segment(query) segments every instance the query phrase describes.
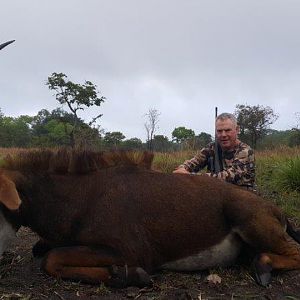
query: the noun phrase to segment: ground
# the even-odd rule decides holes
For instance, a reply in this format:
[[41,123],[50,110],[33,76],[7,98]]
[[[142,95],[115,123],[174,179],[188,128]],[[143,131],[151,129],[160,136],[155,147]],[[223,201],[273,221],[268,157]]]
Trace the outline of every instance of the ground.
[[[4,254],[0,263],[0,300],[5,299],[17,300],[22,299],[51,299],[55,300],[72,299],[102,299],[106,300],[121,299],[152,299],[177,300],[194,299],[201,300],[210,299],[300,299],[300,271],[293,271],[277,274],[273,277],[272,284],[266,288],[258,286],[251,277],[251,269],[246,266],[235,266],[228,269],[218,269],[190,274],[165,272],[153,275],[153,287],[141,289],[133,287],[119,290],[107,288],[102,285],[94,286],[90,285],[59,280],[54,279],[41,272],[39,267],[40,261],[32,257],[31,251],[32,245],[39,239],[36,235],[28,229],[22,227],[18,234],[18,239],[13,247],[9,251]],[[207,280],[207,276],[212,273],[218,275],[221,279],[221,283],[212,283]]]

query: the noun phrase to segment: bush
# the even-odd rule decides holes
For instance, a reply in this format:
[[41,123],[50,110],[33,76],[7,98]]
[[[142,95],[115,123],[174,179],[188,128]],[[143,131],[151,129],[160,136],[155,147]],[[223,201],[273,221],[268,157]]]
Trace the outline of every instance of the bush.
[[275,176],[274,181],[275,185],[284,190],[285,191],[295,191],[300,192],[300,157],[295,157],[297,158],[290,159],[283,163],[278,164],[277,168],[277,172],[275,172]]

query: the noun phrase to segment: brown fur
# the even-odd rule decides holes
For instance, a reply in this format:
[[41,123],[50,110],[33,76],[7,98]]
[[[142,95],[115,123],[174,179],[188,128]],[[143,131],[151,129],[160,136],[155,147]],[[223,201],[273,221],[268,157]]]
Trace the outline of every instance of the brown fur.
[[[11,218],[37,232],[48,244],[47,248],[60,248],[49,252],[44,261],[45,270],[53,276],[95,282],[103,281],[108,284],[114,285],[116,281],[110,281],[114,274],[124,279],[121,285],[146,283],[148,279],[144,271],[152,272],[166,263],[191,256],[215,246],[223,241],[233,231],[261,255],[257,262],[258,281],[265,285],[264,275],[266,271],[265,262],[270,260],[272,268],[287,269],[300,268],[300,257],[298,249],[287,242],[283,225],[285,219],[277,207],[254,194],[210,177],[160,173],[150,170],[153,155],[147,153],[139,154],[137,158],[127,153],[77,153],[65,151],[55,153],[37,152],[36,159],[40,165],[36,162],[33,153],[8,160],[2,172],[9,180],[13,181],[22,200],[18,213],[11,213]],[[90,258],[90,248],[94,251]],[[119,266],[116,272],[113,265]]]
[[84,174],[96,171],[96,170],[118,166],[137,166],[149,169],[151,168],[153,158],[153,154],[148,152],[113,151],[109,152],[75,151],[65,148],[61,148],[55,151],[47,150],[33,150],[25,152],[21,152],[14,156],[8,155],[4,158],[3,168],[7,170],[21,170],[25,172],[33,171],[34,172],[44,172],[65,174],[67,173]]
[[5,176],[3,176],[0,172],[0,202],[4,205],[9,209],[14,210],[18,209],[21,204],[21,201],[18,194],[16,190],[15,183],[9,179]]

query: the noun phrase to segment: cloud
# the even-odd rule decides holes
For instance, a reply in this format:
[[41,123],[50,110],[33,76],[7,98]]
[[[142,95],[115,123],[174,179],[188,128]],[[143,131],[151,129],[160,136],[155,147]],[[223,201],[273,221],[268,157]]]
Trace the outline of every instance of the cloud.
[[[2,4],[0,13],[1,43],[16,38],[15,43],[0,51],[0,107],[6,115],[34,114],[42,108],[53,109],[59,105],[45,84],[48,76],[53,72],[64,72],[73,82],[93,81],[107,100],[99,109],[103,115],[99,124],[108,131],[121,131],[128,137],[146,138],[144,114],[151,108],[155,108],[161,113],[158,133],[170,136],[175,127],[184,126],[192,129],[197,133],[203,132],[213,133],[214,106],[218,106],[220,112],[226,111],[233,112],[236,104],[262,105],[271,107],[280,117],[273,127],[277,129],[290,129],[294,124],[294,112],[300,111],[299,92],[300,63],[298,57],[300,50],[298,35],[300,24],[299,12],[300,2],[293,0],[244,0],[211,1],[191,0],[155,0],[151,1],[129,0],[125,2],[121,0],[47,1],[29,0],[25,2],[14,0]],[[100,111],[97,109],[83,115],[87,120]]]

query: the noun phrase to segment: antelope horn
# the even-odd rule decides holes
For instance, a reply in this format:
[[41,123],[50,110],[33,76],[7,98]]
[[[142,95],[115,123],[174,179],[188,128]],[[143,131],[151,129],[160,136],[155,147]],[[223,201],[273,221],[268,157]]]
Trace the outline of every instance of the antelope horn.
[[12,40],[7,42],[6,42],[2,44],[0,44],[0,50],[7,46],[8,45],[14,42],[16,40]]

